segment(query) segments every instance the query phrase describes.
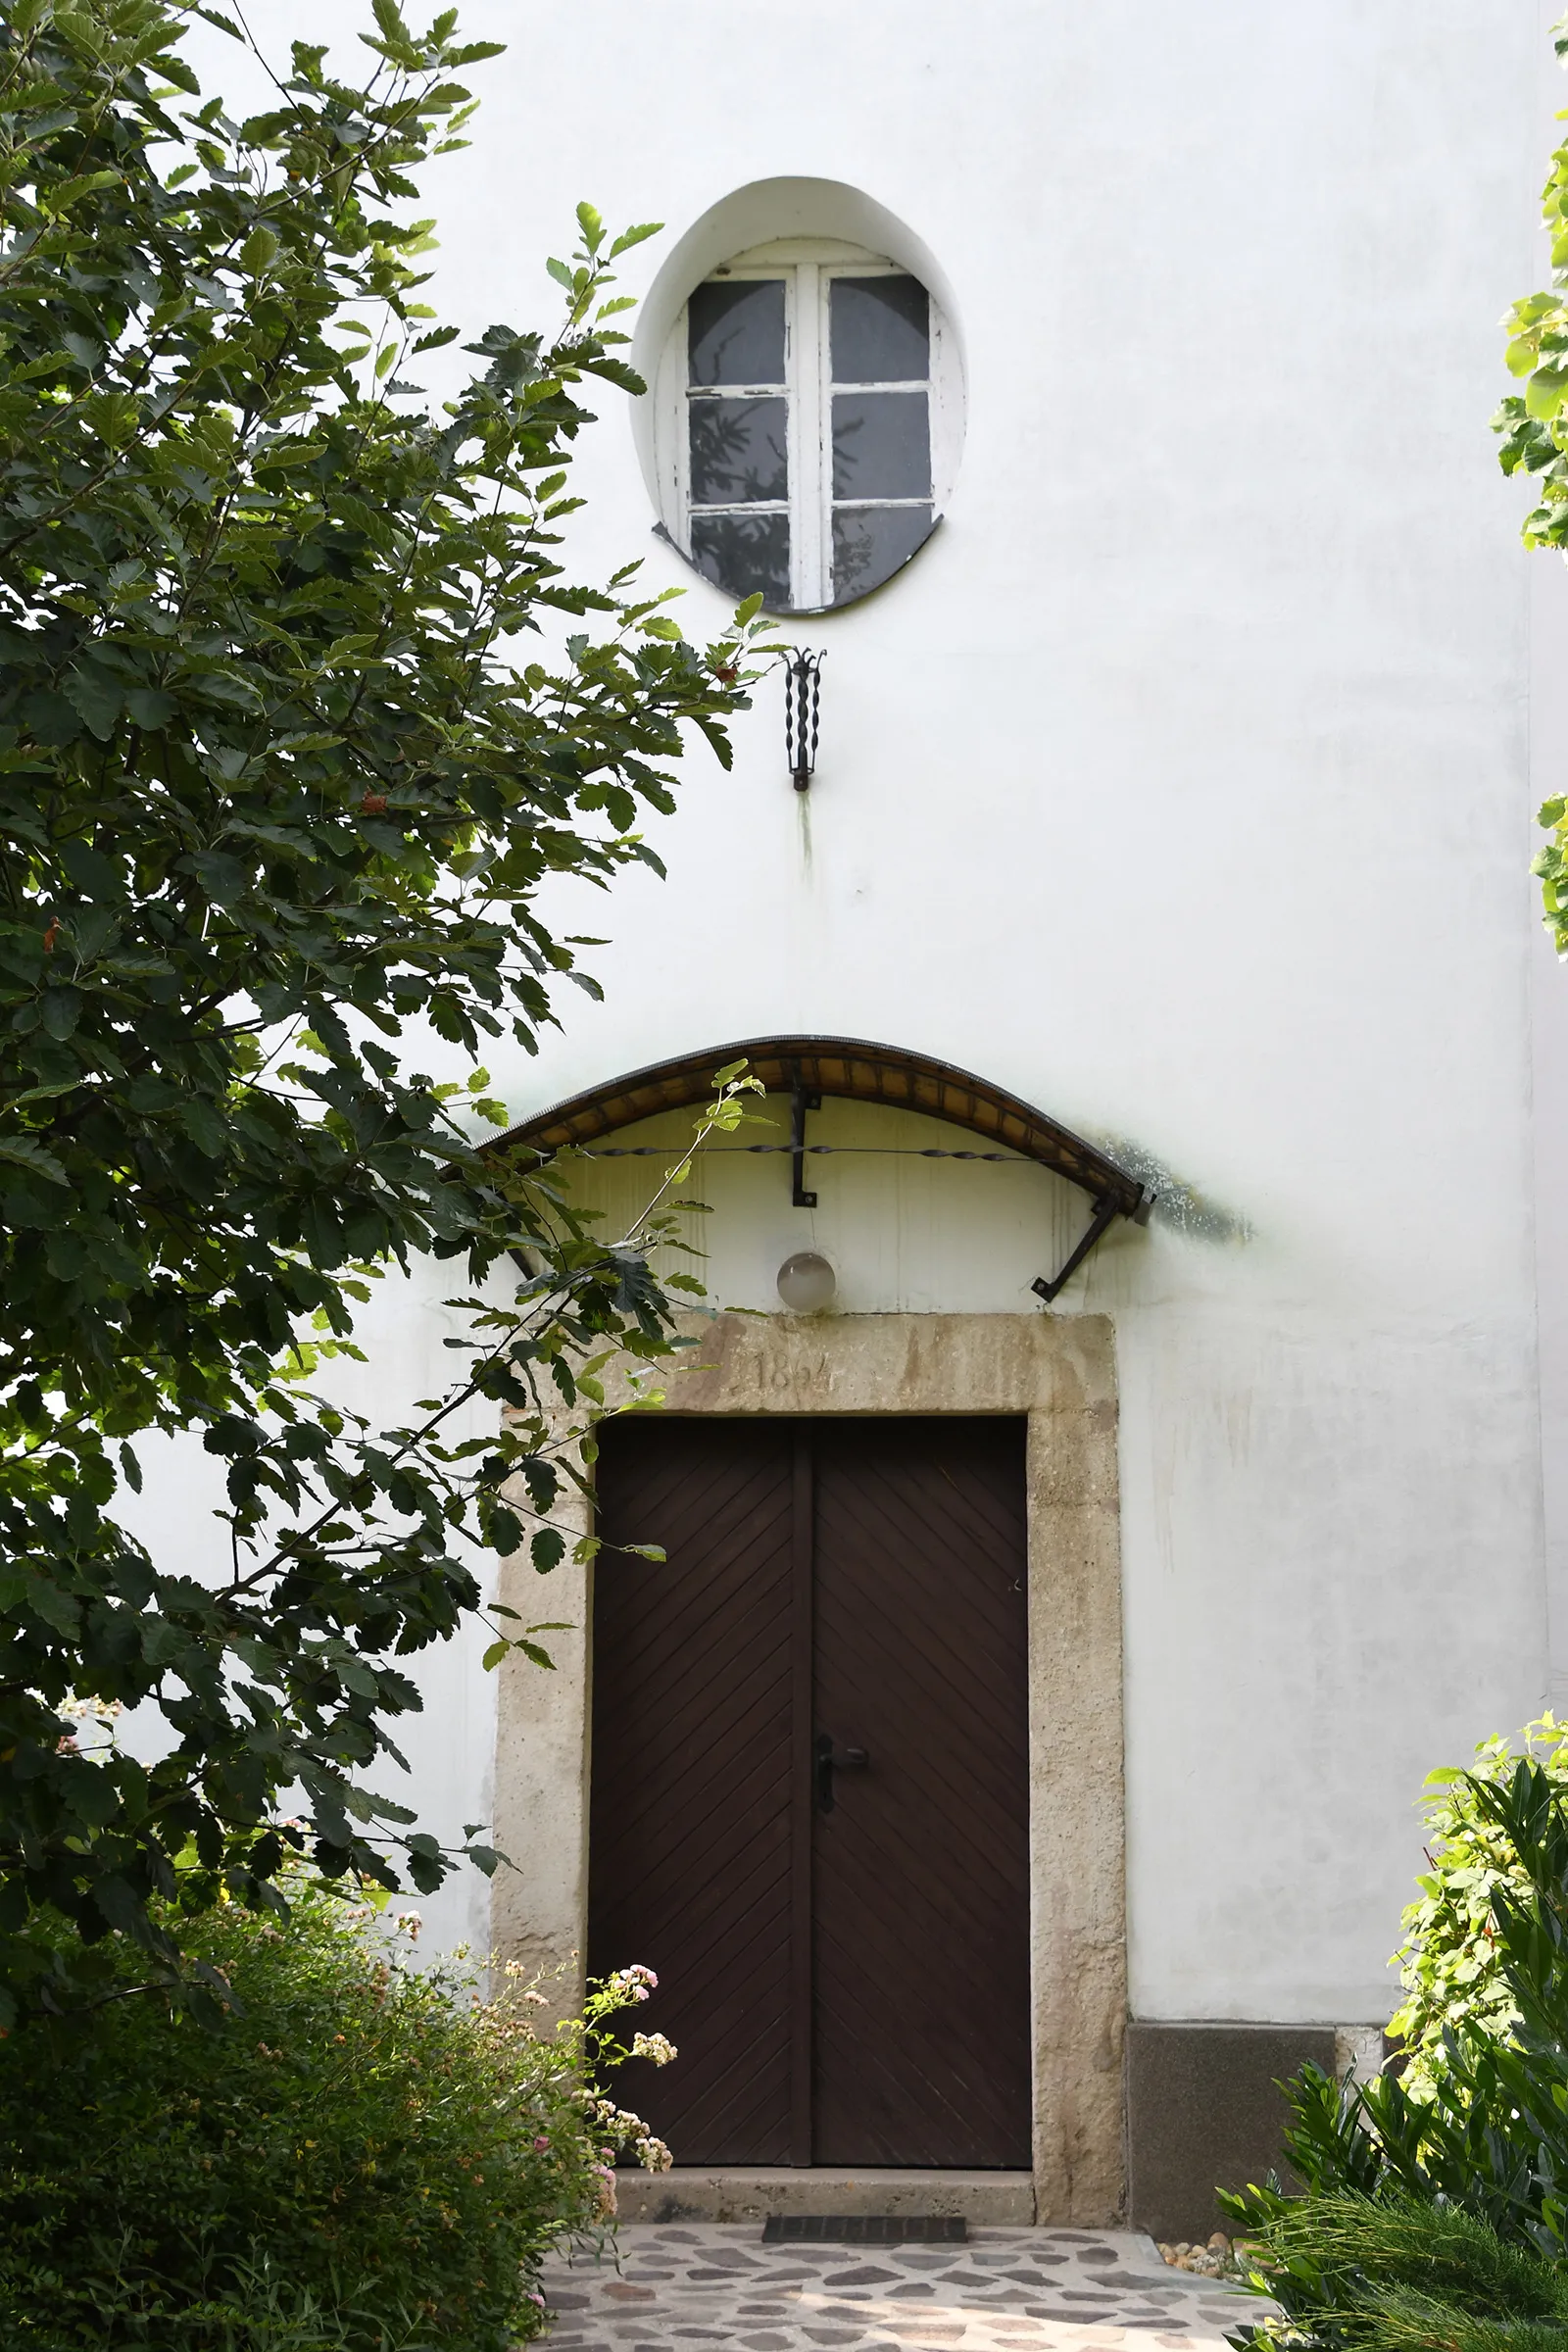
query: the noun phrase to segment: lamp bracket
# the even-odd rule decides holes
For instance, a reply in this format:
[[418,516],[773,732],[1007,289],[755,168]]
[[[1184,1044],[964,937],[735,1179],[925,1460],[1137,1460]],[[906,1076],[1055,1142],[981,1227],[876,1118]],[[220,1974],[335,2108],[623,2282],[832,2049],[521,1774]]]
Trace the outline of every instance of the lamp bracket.
[[809,787],[814,769],[818,736],[821,664],[825,659],[825,649],[794,648],[784,656],[786,750],[794,790],[805,793]]
[[806,1124],[807,1112],[821,1109],[821,1093],[806,1090],[797,1075],[792,1091],[791,1105],[792,1204],[797,1207],[813,1208],[817,1205],[817,1193],[805,1189]]

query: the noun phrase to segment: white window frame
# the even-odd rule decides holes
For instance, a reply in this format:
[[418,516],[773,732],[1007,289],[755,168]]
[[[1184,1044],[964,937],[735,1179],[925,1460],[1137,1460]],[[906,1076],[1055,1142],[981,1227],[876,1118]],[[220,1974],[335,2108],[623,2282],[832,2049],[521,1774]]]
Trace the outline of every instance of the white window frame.
[[[787,611],[809,613],[848,610],[859,597],[836,607],[832,604],[832,394],[857,389],[926,391],[931,447],[933,525],[944,512],[956,474],[962,428],[961,382],[954,339],[933,296],[930,300],[930,374],[926,380],[859,386],[832,382],[828,324],[831,282],[836,276],[914,275],[887,257],[839,240],[791,238],[754,247],[708,274],[714,280],[784,279],[785,289],[786,379],[789,489],[787,501],[697,510],[701,513],[789,513],[792,586]],[[688,312],[684,304],[666,340],[655,384],[655,458],[662,519],[669,536],[689,561],[692,555],[688,366]],[[722,386],[724,396],[778,397],[779,385]],[[839,501],[843,506],[906,508],[926,505],[925,499]]]

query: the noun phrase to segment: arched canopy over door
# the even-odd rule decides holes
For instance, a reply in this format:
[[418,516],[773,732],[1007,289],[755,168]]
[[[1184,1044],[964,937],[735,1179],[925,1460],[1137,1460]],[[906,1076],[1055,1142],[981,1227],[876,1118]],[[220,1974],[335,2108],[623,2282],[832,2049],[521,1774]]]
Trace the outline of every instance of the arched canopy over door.
[[1144,1224],[1155,1198],[1135,1176],[1047,1114],[978,1076],[907,1050],[861,1041],[808,1036],[753,1039],[716,1046],[625,1074],[542,1111],[498,1139],[489,1149],[550,1155],[568,1147],[584,1147],[657,1113],[700,1104],[710,1096],[716,1070],[742,1060],[768,1092],[793,1097],[797,1200],[802,1199],[806,1112],[826,1097],[877,1102],[937,1117],[1051,1169],[1083,1191],[1094,1205],[1089,1226],[1055,1277],[1040,1277],[1032,1287],[1049,1303],[1116,1216]]

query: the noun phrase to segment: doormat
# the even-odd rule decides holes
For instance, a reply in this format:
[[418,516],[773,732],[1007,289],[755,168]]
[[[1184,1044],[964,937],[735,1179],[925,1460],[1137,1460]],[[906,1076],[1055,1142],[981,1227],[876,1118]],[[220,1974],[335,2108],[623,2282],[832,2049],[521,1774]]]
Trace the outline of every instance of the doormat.
[[762,2235],[763,2244],[817,2242],[875,2245],[928,2242],[967,2242],[967,2220],[961,2217],[930,2216],[810,2216],[774,2214],[766,2219]]

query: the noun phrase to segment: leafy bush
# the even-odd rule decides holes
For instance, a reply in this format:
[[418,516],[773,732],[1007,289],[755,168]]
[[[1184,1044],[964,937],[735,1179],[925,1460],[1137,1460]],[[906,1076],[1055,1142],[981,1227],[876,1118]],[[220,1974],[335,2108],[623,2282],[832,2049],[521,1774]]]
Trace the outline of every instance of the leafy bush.
[[[1402,1914],[1404,1940],[1397,1955],[1406,1997],[1388,2027],[1407,2052],[1402,2078],[1405,2089],[1419,2098],[1434,2095],[1436,2071],[1443,2067],[1445,2034],[1466,2031],[1493,2036],[1511,2034],[1517,2013],[1500,1962],[1493,1915],[1493,1895],[1500,1887],[1521,1898],[1528,1896],[1531,1879],[1501,1830],[1476,1801],[1473,1782],[1497,1783],[1512,1776],[1515,1745],[1499,1736],[1478,1745],[1470,1772],[1444,1767],[1428,1775],[1428,1872],[1418,1880],[1420,1895]],[[1554,1786],[1568,1790],[1568,1728],[1548,1712],[1525,1727],[1518,1743]]]
[[460,2344],[465,2352],[500,2352],[543,2326],[537,2272],[549,2247],[602,2230],[613,2207],[612,2156],[626,2146],[655,2168],[668,2152],[594,2087],[599,2068],[630,2056],[671,2055],[659,2036],[616,2042],[608,2019],[647,1993],[646,1972],[627,1970],[592,1991],[583,2014],[547,2038],[530,2023],[543,1996],[510,1982],[497,2001],[482,2000],[464,1966],[411,1967],[407,1946],[368,1928],[368,1912],[296,1878],[288,1932],[230,1906],[180,1932],[230,1985],[237,2007],[216,2031],[129,1984],[85,2026],[37,2027],[0,2046],[0,2342],[62,2352],[155,2343],[164,2352],[385,2351]]
[[[1255,2335],[1328,2346],[1386,2347],[1388,2352],[1563,2352],[1568,2335],[1568,1800],[1561,1782],[1533,1756],[1453,1783],[1456,1869],[1489,1874],[1490,1931],[1473,1975],[1460,1980],[1440,1951],[1427,1983],[1453,1986],[1455,2016],[1422,2043],[1426,2058],[1414,2088],[1392,2075],[1341,2085],[1310,2066],[1287,2087],[1292,2119],[1285,2145],[1306,2195],[1287,2198],[1276,2180],[1220,2201],[1256,2249],[1255,2285],[1279,2299],[1290,2326],[1265,2325]],[[1444,1900],[1441,1868],[1425,1894],[1435,1939],[1447,1950],[1470,1918],[1470,1886]]]

